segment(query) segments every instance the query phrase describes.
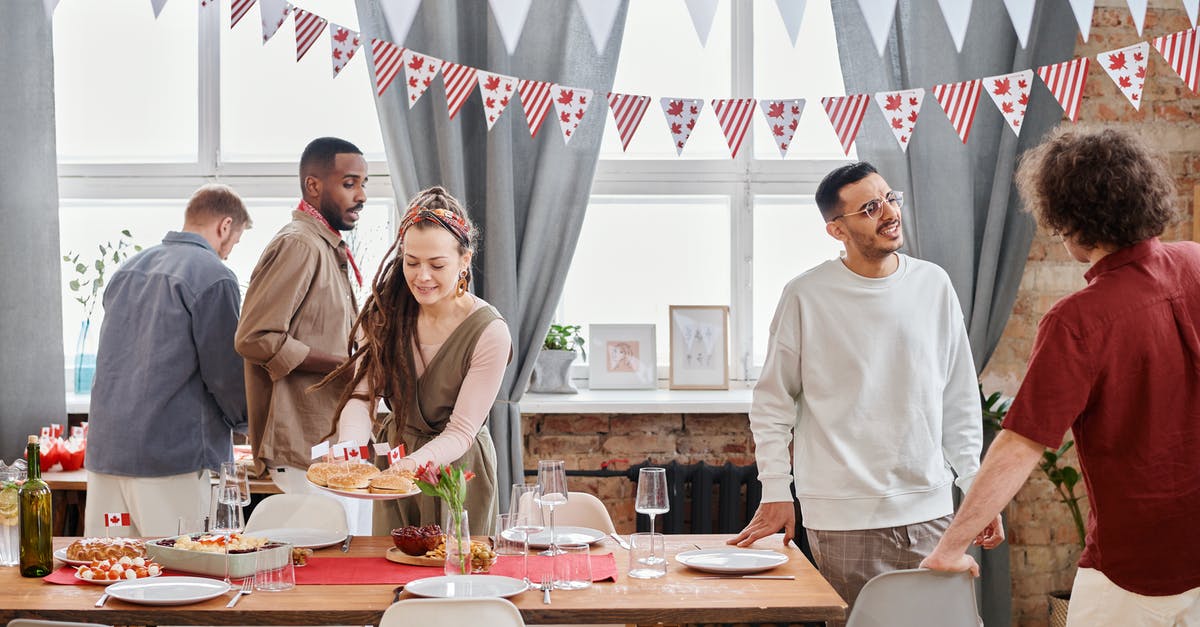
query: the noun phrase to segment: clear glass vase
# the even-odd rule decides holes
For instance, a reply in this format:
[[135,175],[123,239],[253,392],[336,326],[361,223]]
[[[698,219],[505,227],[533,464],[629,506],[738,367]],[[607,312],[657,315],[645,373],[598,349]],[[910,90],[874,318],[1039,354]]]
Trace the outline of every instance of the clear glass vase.
[[472,572],[472,562],[471,539],[468,512],[464,509],[460,510],[448,509],[445,514],[442,527],[445,538],[445,558],[444,571],[445,575],[466,575]]

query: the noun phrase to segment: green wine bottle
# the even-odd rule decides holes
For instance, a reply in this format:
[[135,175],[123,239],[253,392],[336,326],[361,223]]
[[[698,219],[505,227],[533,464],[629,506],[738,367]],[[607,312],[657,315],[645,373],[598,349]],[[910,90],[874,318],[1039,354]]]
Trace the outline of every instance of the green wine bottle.
[[52,516],[51,493],[49,486],[40,478],[40,454],[38,437],[30,434],[28,442],[28,478],[19,490],[20,573],[24,577],[42,577],[51,573],[53,564],[52,545]]

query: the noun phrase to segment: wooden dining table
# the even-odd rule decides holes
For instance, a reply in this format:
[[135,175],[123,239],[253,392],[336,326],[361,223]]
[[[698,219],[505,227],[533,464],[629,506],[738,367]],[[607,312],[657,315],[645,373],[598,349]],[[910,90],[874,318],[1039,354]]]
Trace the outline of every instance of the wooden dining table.
[[[677,563],[671,556],[696,547],[710,548],[723,547],[728,535],[667,535],[665,540],[668,563],[666,577],[646,580],[628,578],[628,552],[608,537],[593,546],[593,554],[613,552],[618,574],[616,581],[597,582],[583,590],[553,591],[551,605],[544,605],[541,592],[532,590],[510,597],[528,624],[626,623],[649,624],[791,622],[818,622],[844,618],[846,605],[798,548],[783,548],[779,534],[760,540],[754,548],[768,548],[788,554],[790,561],[769,571],[771,575],[793,575],[795,580],[761,579],[702,579],[706,575]],[[394,584],[344,585],[301,585],[284,592],[256,592],[241,599],[234,609],[225,608],[232,592],[212,600],[183,606],[146,606],[109,599],[102,608],[92,607],[104,590],[96,585],[58,585],[20,576],[17,567],[0,568],[0,625],[16,617],[101,623],[111,625],[377,625],[383,612],[393,603]],[[355,536],[347,553],[335,546],[316,551],[315,557],[382,557],[392,544],[391,537]],[[55,538],[55,549],[67,546],[74,538]],[[430,576],[442,574],[431,568]],[[412,598],[405,591],[400,598]]]

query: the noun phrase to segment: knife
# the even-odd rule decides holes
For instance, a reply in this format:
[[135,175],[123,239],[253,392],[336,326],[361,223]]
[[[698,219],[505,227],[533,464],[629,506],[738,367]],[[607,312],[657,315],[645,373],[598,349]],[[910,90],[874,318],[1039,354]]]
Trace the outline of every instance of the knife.
[[795,575],[714,575],[712,576],[700,576],[695,579],[755,579],[778,580],[795,580]]
[[348,552],[354,535],[347,535],[343,543],[340,548],[342,552]]
[[103,607],[109,595],[105,591],[101,596],[96,602],[93,606],[98,608]]
[[628,550],[631,548],[627,541],[626,541],[614,532],[609,534],[618,544],[622,548]]

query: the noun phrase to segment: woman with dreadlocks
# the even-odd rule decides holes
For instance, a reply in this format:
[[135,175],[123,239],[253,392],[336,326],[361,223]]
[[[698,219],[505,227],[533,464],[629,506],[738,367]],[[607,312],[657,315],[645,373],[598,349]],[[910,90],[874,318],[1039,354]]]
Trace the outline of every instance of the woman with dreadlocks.
[[[498,507],[495,448],[485,425],[512,353],[508,327],[496,309],[469,292],[471,258],[476,246],[476,230],[459,202],[439,186],[418,193],[403,218],[395,242],[386,254],[369,296],[353,327],[350,359],[325,379],[331,381],[353,368],[355,377],[343,393],[339,407],[337,441],[367,442],[371,434],[394,447],[403,441],[408,454],[395,463],[400,469],[414,471],[427,463],[460,465],[477,476],[469,483],[466,505],[473,534],[490,534]],[[432,497],[421,495],[394,501],[376,501],[372,528],[377,535],[402,526],[441,523],[444,504]],[[385,399],[392,411],[381,421],[375,411],[378,397]]]

